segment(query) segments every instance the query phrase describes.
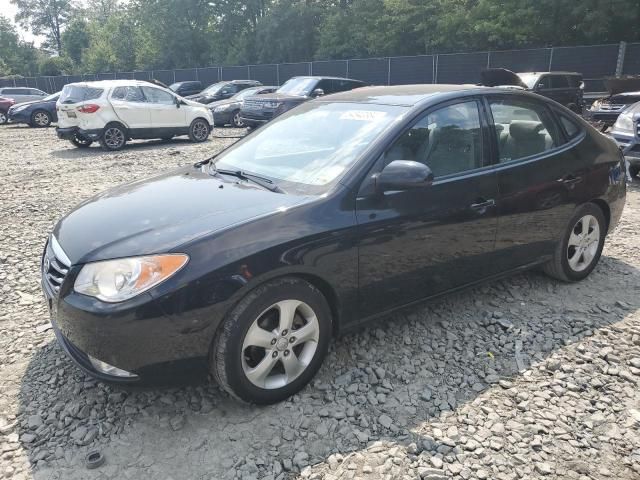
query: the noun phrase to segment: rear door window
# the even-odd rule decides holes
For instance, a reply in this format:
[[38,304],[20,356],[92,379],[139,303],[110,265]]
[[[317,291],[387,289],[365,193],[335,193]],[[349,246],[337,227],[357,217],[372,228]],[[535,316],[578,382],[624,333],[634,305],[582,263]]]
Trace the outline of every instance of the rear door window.
[[535,103],[531,101],[512,98],[494,98],[489,100],[497,137],[499,157],[500,164],[541,154],[556,147],[562,143],[556,125],[550,112],[545,105]]
[[111,96],[112,99],[117,100],[128,102],[134,102],[136,103],[145,102],[144,96],[140,87],[134,86],[124,86],[122,87],[116,87],[113,92]]
[[565,88],[569,88],[569,82],[566,76],[562,75],[552,75],[554,76],[549,76],[548,78],[550,82],[550,88],[556,89]]

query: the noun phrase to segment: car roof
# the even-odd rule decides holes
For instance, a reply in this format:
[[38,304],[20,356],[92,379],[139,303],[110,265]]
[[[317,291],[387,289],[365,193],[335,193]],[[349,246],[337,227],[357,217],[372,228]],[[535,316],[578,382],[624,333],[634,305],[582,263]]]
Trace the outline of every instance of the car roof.
[[334,94],[318,99],[320,101],[336,101],[362,103],[413,106],[431,97],[441,94],[456,92],[467,92],[478,91],[486,92],[489,87],[480,87],[476,85],[442,84],[416,84],[414,85],[384,86],[368,86]]
[[582,76],[582,74],[578,72],[560,71],[548,71],[544,72],[519,72],[516,74],[521,75],[540,75],[538,76],[547,75],[563,75]]
[[355,79],[343,77],[325,76],[301,75],[303,76],[297,76],[289,78],[292,79],[297,78],[318,79],[339,80],[345,80],[357,82],[364,83],[363,81]]
[[89,81],[70,83],[64,86],[79,86],[97,88],[108,88],[116,86],[154,86],[158,87],[160,86],[148,81],[138,80],[134,80],[120,79],[118,80],[111,80]]

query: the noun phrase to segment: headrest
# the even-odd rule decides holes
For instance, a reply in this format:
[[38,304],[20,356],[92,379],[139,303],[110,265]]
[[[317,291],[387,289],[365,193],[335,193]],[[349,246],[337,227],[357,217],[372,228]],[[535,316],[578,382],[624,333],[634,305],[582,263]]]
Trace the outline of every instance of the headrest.
[[515,120],[510,124],[509,131],[509,135],[515,139],[520,139],[525,140],[530,139],[537,136],[544,127],[542,123],[536,121]]

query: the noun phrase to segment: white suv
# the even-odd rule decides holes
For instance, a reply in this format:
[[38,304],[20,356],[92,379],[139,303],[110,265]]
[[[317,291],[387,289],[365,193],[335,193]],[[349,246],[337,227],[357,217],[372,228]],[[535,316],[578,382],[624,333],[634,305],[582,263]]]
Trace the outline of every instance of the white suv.
[[202,142],[207,140],[213,125],[212,113],[206,106],[180,97],[169,90],[144,81],[128,80],[106,81],[74,83],[65,86],[56,105],[58,120],[57,136],[69,140],[78,147],[87,147],[97,140],[105,150],[117,150],[122,149],[128,139],[140,139],[161,138],[167,140],[178,135],[188,135],[193,142]]

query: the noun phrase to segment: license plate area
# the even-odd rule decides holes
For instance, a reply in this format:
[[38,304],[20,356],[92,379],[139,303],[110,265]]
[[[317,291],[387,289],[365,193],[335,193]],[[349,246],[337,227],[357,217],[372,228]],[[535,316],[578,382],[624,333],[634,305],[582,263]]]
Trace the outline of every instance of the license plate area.
[[71,111],[67,111],[66,114],[68,118],[77,118],[77,116],[75,112]]

